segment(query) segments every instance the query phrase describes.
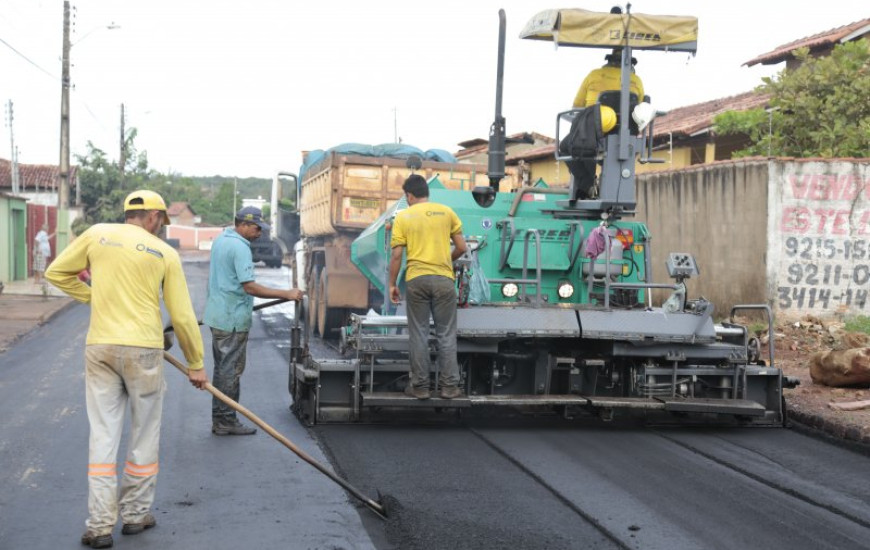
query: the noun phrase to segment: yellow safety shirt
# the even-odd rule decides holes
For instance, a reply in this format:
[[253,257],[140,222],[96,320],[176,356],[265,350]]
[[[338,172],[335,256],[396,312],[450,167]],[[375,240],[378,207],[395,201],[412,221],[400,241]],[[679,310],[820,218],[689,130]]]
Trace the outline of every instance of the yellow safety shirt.
[[406,267],[405,281],[424,275],[439,275],[454,279],[451,254],[451,237],[462,230],[461,222],[455,212],[447,206],[429,201],[415,204],[397,214],[392,225],[391,247],[406,246]]
[[[612,90],[619,91],[621,88],[621,68],[608,65],[591,71],[584,80],[577,92],[573,104],[573,108],[580,108],[590,106],[595,104],[601,92]],[[644,95],[644,91],[641,79],[636,74],[632,73],[630,77],[630,92],[636,94],[639,101],[643,101]]]
[[[92,305],[87,344],[108,344],[163,349],[163,331],[159,301],[161,289],[166,307],[189,368],[195,370],[203,368],[203,343],[178,253],[163,241],[138,225],[130,224],[96,224],[75,239],[51,264],[44,277],[55,286],[77,300]],[[80,281],[77,274],[88,268],[91,273],[91,287]]]

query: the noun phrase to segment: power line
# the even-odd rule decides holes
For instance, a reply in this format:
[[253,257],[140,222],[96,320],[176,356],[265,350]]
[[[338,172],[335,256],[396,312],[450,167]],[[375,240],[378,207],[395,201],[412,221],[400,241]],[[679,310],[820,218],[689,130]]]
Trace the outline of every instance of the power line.
[[6,46],[11,50],[29,63],[55,80],[59,80],[58,77],[50,73],[46,70],[30,59],[25,55],[19,51],[10,44],[1,38],[0,37],[0,42]]

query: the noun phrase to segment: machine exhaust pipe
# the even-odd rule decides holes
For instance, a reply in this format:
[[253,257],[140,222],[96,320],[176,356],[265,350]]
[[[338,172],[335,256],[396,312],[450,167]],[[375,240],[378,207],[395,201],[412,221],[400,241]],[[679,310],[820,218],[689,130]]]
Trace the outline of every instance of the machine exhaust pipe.
[[504,9],[499,9],[499,32],[497,60],[497,72],[495,118],[490,130],[489,138],[488,167],[489,186],[477,186],[472,191],[473,197],[478,205],[486,208],[492,205],[499,190],[500,182],[505,177],[505,162],[506,122],[502,114],[502,107],[506,21],[506,15]]

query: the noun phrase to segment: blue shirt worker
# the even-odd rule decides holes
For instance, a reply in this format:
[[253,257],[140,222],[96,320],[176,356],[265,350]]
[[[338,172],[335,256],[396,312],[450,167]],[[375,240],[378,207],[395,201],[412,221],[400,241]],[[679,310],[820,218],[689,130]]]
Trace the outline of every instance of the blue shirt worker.
[[401,296],[397,281],[403,257],[407,252],[405,279],[406,283],[410,370],[409,382],[405,389],[405,394],[421,399],[430,398],[430,358],[429,351],[430,317],[434,320],[440,378],[440,397],[446,399],[455,398],[462,394],[459,388],[460,375],[457,357],[456,335],[457,296],[455,288],[453,262],[465,252],[467,247],[462,231],[461,222],[455,212],[447,206],[429,202],[429,190],[426,180],[421,175],[411,174],[402,185],[409,207],[396,215],[392,228],[390,271],[390,299],[395,303],[399,303]]
[[[229,397],[238,402],[240,394],[240,379],[246,364],[246,348],[252,321],[253,297],[292,300],[300,300],[304,294],[296,288],[288,290],[265,287],[255,282],[253,261],[250,242],[260,236],[262,230],[271,228],[263,219],[261,210],[254,207],[244,207],[236,213],[234,227],[228,228],[214,240],[211,251],[208,293],[203,323],[210,327],[212,335],[212,350],[214,362],[213,385]],[[242,424],[238,419],[235,411],[215,397],[212,403],[212,432],[216,435],[250,435],[256,433],[256,429]]]

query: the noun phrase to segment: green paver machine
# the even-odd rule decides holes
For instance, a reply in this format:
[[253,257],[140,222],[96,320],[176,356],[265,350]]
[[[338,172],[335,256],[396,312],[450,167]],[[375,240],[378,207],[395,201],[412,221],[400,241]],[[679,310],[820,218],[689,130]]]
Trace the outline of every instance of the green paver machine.
[[[351,316],[341,335],[342,360],[313,357],[304,338],[297,338],[292,354],[290,384],[296,413],[307,422],[360,421],[381,414],[400,416],[414,408],[433,409],[508,406],[536,412],[551,411],[569,416],[590,415],[608,419],[622,413],[664,421],[781,426],[785,418],[781,389],[790,383],[773,364],[773,351],[766,360],[759,357],[759,345],[744,326],[732,322],[714,323],[712,303],[687,297],[685,280],[700,273],[690,253],[669,253],[665,260],[672,282],[652,282],[650,235],[644,223],[635,220],[635,162],[651,162],[652,128],[649,105],[628,92],[632,50],[695,52],[698,20],[688,17],[598,13],[571,9],[540,12],[525,26],[520,38],[554,41],[561,46],[621,48],[622,90],[602,95],[595,106],[557,113],[557,160],[594,162],[600,169],[596,193],[580,195],[573,181],[569,189],[550,187],[544,181],[506,193],[498,189],[505,170],[505,121],[501,112],[505,17],[501,10],[495,120],[491,128],[488,172],[490,185],[467,190],[447,190],[435,176],[430,181],[430,200],[450,206],[461,219],[469,251],[456,262],[458,313],[457,340],[463,395],[456,399],[417,400],[402,393],[409,377],[407,324],[402,305],[396,309],[386,297],[381,311]],[[382,295],[387,297],[391,219],[408,204],[401,198],[352,242],[351,260]],[[580,120],[591,120],[592,148],[572,147]],[[609,104],[618,118],[614,128],[603,126],[601,101]],[[733,307],[731,318],[741,309],[762,311],[772,327],[772,313],[765,304]],[[651,289],[671,291],[662,307],[652,307]],[[433,336],[430,348],[438,354]]]

